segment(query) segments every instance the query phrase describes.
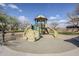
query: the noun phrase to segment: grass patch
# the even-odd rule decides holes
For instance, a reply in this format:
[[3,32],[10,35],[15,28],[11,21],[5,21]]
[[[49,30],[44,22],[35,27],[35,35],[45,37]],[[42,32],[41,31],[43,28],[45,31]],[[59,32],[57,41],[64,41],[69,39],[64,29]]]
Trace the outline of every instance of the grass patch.
[[79,32],[58,32],[59,34],[70,35],[79,35]]
[[15,30],[15,32],[25,32],[22,30]]

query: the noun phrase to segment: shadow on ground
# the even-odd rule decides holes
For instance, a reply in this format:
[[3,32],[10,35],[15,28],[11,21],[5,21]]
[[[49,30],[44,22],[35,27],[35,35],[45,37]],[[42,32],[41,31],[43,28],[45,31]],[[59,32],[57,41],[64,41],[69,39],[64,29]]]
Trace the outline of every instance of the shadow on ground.
[[77,37],[76,37],[69,39],[64,40],[64,41],[69,42],[73,44],[78,47],[79,47],[79,43],[78,39],[79,41],[79,36]]

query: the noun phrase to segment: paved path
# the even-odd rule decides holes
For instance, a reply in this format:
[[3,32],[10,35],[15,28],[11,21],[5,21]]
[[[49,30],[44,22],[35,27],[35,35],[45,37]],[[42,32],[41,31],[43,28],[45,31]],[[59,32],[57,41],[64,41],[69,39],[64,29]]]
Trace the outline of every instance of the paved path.
[[60,53],[65,52],[78,48],[78,47],[73,44],[60,39],[54,39],[52,35],[44,35],[43,38],[42,37],[39,41],[35,42],[29,42],[25,40],[21,39],[12,41],[9,41],[8,46],[9,48],[17,51],[30,53],[34,53],[41,54],[42,53],[43,54],[48,53],[46,54],[50,53],[48,54],[53,53]]
[[16,51],[10,49],[5,46],[0,46],[0,56],[44,56],[42,55],[47,56],[45,55],[50,56],[79,56],[79,48],[69,51],[61,53],[57,53],[45,54],[37,54],[31,53],[27,53]]
[[[18,40],[9,41],[7,46],[0,46],[0,55],[16,55],[14,56],[19,55],[79,55],[79,48],[75,45],[69,42],[64,41],[66,37],[67,38],[71,38],[70,37],[64,36],[61,35],[63,39],[62,39],[59,37],[55,39],[51,36],[53,35],[44,35],[43,38],[42,37],[39,41],[35,42],[29,42],[25,40],[21,39],[23,38],[16,39]],[[74,37],[73,35],[72,37]]]

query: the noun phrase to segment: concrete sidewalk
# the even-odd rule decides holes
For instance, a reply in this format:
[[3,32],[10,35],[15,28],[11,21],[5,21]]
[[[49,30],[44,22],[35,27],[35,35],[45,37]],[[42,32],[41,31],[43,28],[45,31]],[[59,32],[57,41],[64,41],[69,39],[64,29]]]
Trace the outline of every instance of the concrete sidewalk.
[[42,37],[39,41],[35,42],[29,42],[25,40],[24,40],[21,38],[20,38],[17,40],[9,41],[7,46],[0,46],[0,55],[5,56],[26,56],[31,55],[35,56],[39,55],[37,56],[42,55],[49,55],[47,56],[54,55],[62,55],[60,56],[66,55],[64,56],[68,55],[66,56],[73,55],[73,56],[76,55],[76,56],[79,55],[79,48],[75,45],[69,42],[67,42],[63,40],[64,39],[69,37],[65,36],[62,37],[63,39],[59,39],[61,38],[59,37],[56,39],[55,39],[50,35],[44,35],[43,38]]
[[50,54],[38,54],[26,53],[15,51],[10,49],[5,46],[0,46],[0,56],[79,56],[79,48],[75,49],[74,50],[62,53],[58,53],[52,54],[54,53]]

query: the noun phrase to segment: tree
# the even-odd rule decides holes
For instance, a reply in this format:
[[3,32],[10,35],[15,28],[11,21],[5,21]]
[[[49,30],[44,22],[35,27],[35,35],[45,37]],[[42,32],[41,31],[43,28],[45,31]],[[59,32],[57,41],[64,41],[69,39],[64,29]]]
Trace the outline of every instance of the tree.
[[[69,20],[69,22],[67,23],[69,23],[73,26],[79,26],[79,6],[76,7],[76,8],[72,13],[68,14]],[[73,32],[75,28],[73,28],[72,31]],[[77,31],[79,31],[79,28],[77,28]]]
[[56,30],[57,25],[58,27],[58,22],[54,21],[56,22],[52,22],[51,24],[52,28]]
[[31,24],[26,20],[22,22],[19,21],[19,27],[22,31],[23,30],[29,25]]
[[16,17],[9,16],[9,21],[8,21],[10,29],[11,30],[17,30],[19,25],[19,23]]
[[18,29],[18,20],[14,17],[10,16],[3,12],[1,12],[0,15],[0,30],[2,31],[2,35],[3,39],[2,42],[5,42],[5,35],[6,31],[9,31],[9,28],[12,32],[13,34],[14,30]]
[[2,28],[0,28],[2,32],[3,42],[5,42],[5,32],[7,28],[7,15],[5,14],[0,13],[0,27]]

